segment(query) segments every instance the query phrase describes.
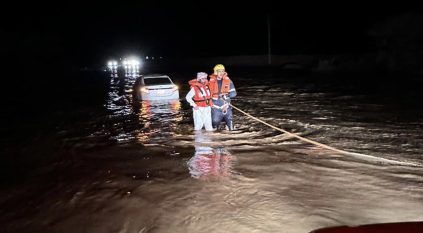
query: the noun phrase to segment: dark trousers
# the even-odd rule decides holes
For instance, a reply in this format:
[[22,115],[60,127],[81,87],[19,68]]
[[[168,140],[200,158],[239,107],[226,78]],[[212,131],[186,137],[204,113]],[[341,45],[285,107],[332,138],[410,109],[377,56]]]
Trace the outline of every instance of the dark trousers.
[[223,114],[222,110],[221,109],[213,108],[212,106],[212,113],[211,111],[212,118],[212,122],[213,128],[217,128],[219,131],[219,126],[223,119],[229,130],[233,130],[233,120],[232,107],[228,107],[226,114]]

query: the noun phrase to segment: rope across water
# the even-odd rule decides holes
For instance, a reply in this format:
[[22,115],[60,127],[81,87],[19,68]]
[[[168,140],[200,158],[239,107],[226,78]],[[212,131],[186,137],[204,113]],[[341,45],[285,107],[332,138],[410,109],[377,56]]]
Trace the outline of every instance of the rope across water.
[[285,133],[302,141],[310,143],[320,147],[346,155],[353,155],[359,157],[363,157],[363,158],[375,160],[387,163],[400,165],[415,166],[421,167],[421,165],[415,163],[409,162],[405,162],[389,159],[377,157],[375,156],[358,153],[345,151],[346,150],[341,150],[324,144],[305,138],[275,126],[268,123],[258,118],[253,116],[237,107],[232,104],[230,104],[234,109],[240,112],[248,117],[266,125],[274,129],[283,133]]

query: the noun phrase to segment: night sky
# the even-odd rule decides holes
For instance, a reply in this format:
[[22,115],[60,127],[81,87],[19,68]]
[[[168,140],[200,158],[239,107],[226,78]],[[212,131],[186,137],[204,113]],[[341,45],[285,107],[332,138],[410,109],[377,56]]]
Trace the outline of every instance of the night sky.
[[68,60],[81,65],[88,65],[124,54],[133,54],[178,57],[242,55],[267,54],[267,15],[271,20],[272,42],[272,54],[281,54],[345,53],[365,51],[374,49],[373,41],[369,36],[369,31],[377,24],[403,14],[416,13],[417,7],[410,5],[389,5],[385,3],[380,5],[358,4],[357,2],[329,5],[301,3],[297,4],[277,3],[269,1],[259,1],[248,3],[228,3],[224,1],[202,1],[198,3],[147,3],[142,1],[131,3],[114,2],[82,3],[73,1],[68,3],[46,4],[38,3],[33,5],[17,6],[13,9],[17,13],[12,17],[3,15],[2,40],[1,51],[19,60]]

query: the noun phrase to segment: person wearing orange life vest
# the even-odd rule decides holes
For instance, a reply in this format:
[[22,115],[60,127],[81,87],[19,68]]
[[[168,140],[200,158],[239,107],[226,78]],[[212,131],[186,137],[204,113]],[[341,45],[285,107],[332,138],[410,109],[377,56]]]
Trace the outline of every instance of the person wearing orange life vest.
[[194,130],[200,130],[204,127],[207,131],[212,131],[213,129],[211,121],[211,110],[210,106],[213,104],[211,100],[211,93],[209,89],[207,77],[207,73],[203,72],[197,73],[197,78],[189,81],[191,88],[185,97],[187,101],[193,108]]
[[231,98],[233,98],[237,95],[235,87],[233,83],[230,79],[225,71],[225,67],[221,64],[217,64],[214,68],[214,73],[210,76],[209,85],[213,104],[212,109],[212,122],[213,128],[217,129],[222,121],[225,121],[226,125],[229,130],[234,130],[233,121],[232,108],[230,105]]

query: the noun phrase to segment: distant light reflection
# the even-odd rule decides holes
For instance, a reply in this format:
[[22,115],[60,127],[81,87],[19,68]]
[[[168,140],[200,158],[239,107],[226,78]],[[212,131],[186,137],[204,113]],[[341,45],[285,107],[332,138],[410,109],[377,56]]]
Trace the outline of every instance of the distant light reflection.
[[179,100],[162,100],[158,101],[142,101],[139,116],[139,120],[144,126],[142,130],[140,130],[137,137],[140,142],[145,143],[150,143],[153,141],[167,141],[171,139],[176,135],[177,128],[178,124],[183,118],[180,111],[181,107],[181,104]]

